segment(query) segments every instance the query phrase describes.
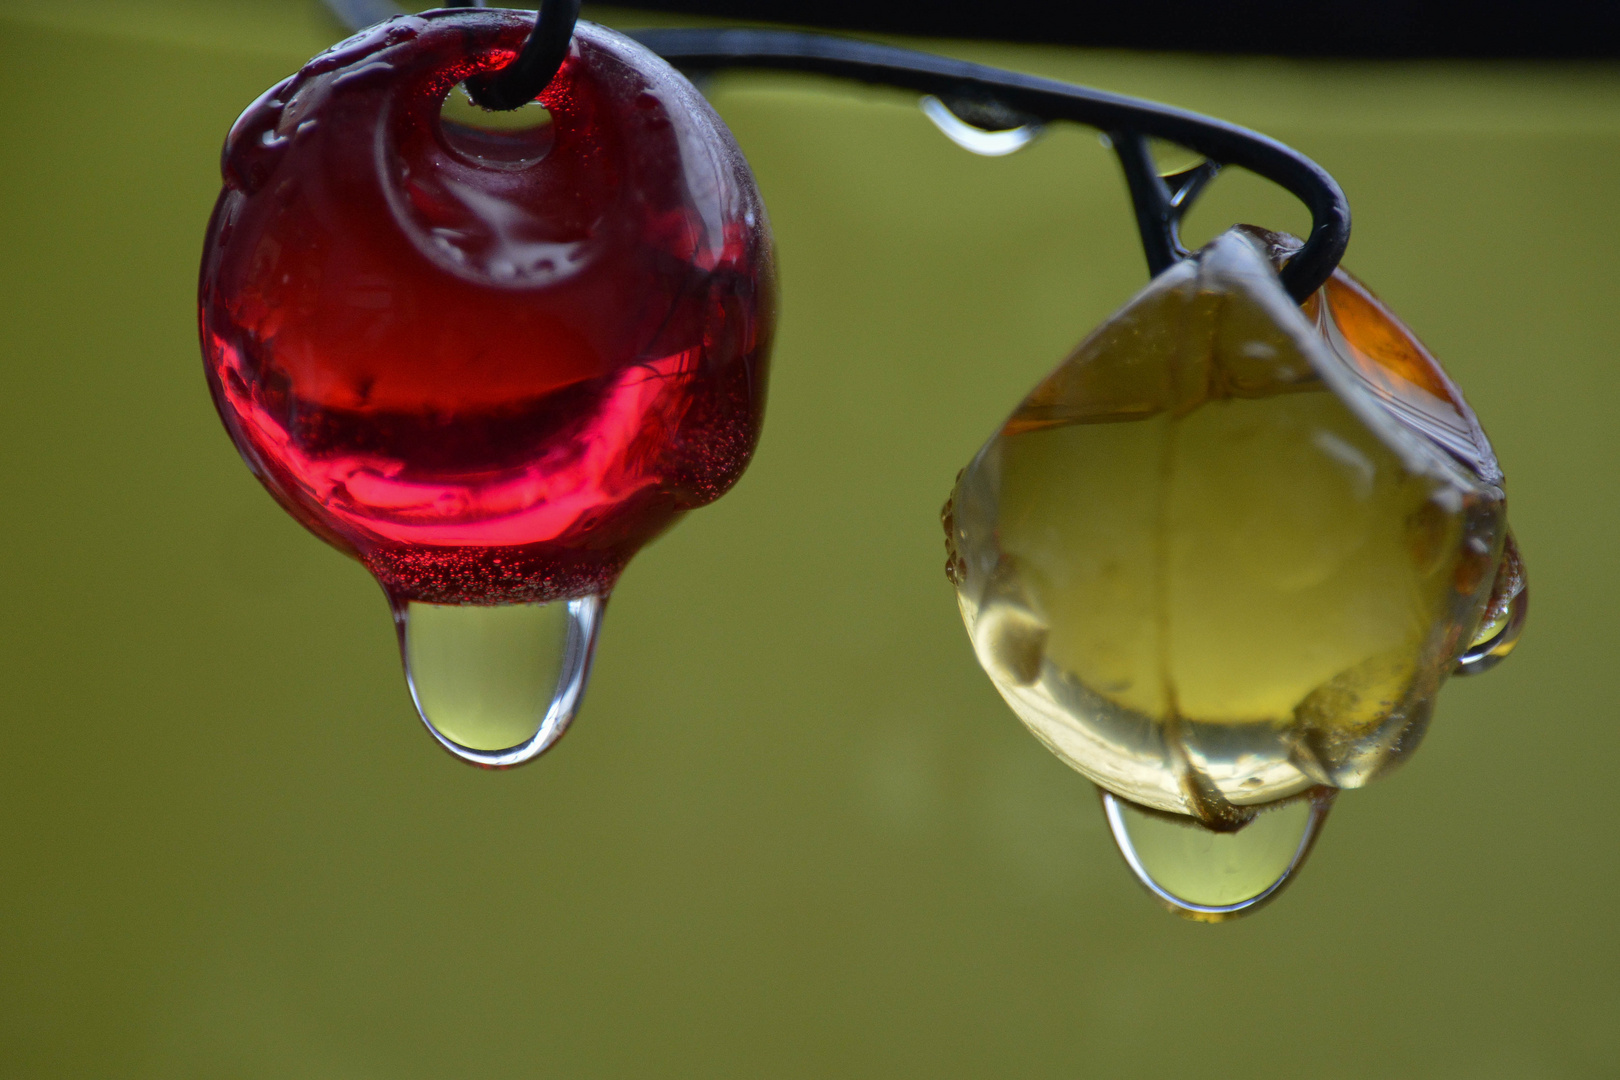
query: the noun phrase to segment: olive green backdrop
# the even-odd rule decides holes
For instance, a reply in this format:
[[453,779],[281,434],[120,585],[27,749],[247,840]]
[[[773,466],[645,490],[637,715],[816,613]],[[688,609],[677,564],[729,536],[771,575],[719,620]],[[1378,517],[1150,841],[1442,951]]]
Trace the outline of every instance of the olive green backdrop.
[[[1282,900],[1250,920],[1213,927],[1178,922],[1149,903],[1113,850],[1091,789],[1024,733],[974,664],[945,576],[937,512],[957,470],[1034,380],[1144,280],[1117,168],[1089,130],[1059,130],[1014,158],[976,159],[945,141],[904,96],[783,77],[724,76],[708,89],[756,167],[777,231],[785,303],[764,443],[739,488],[640,555],[614,594],[588,702],[571,735],[541,762],[508,774],[479,773],[440,753],[411,712],[381,591],[281,513],[241,466],[209,405],[195,343],[194,275],[224,132],[243,105],[339,34],[312,0],[0,0],[0,702],[0,1074],[7,1078],[870,1077],[1605,1077],[1620,1057],[1620,955],[1617,951],[1616,498],[1620,74],[1610,67],[1304,64],[941,44],[953,53],[1165,100],[1249,124],[1301,147],[1341,179],[1357,215],[1349,262],[1443,357],[1484,419],[1510,477],[1513,520],[1529,562],[1535,604],[1524,645],[1495,673],[1447,688],[1425,750],[1399,775],[1342,799],[1310,865]],[[1262,182],[1225,176],[1198,213],[1200,239],[1236,220],[1300,229],[1303,214]],[[611,9],[596,16],[619,26],[651,21]]]

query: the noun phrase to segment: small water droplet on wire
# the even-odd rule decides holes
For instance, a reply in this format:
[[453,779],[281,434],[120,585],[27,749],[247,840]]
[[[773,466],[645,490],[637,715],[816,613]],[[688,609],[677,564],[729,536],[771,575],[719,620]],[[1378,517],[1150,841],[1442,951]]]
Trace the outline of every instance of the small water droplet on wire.
[[1044,129],[1039,123],[1027,123],[1005,129],[991,130],[966,121],[960,117],[940,98],[930,95],[922,98],[920,105],[923,112],[943,134],[959,146],[981,156],[1006,156],[1024,148],[1037,139]]

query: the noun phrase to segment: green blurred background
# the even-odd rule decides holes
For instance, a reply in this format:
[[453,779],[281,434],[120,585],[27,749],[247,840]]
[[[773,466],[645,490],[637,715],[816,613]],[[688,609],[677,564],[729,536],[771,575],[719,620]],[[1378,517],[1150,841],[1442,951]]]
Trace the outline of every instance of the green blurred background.
[[[743,483],[639,556],[614,594],[588,703],[570,736],[540,763],[507,774],[478,773],[439,752],[412,713],[383,596],[366,575],[282,515],[238,461],[209,404],[195,342],[194,277],[223,135],[240,108],[341,33],[313,0],[0,0],[0,304],[5,746],[0,769],[0,1075],[8,1077],[1160,1077],[1612,1077],[1620,1054],[1615,635],[1617,232],[1620,228],[1620,69],[1602,66],[1301,63],[935,43],[940,51],[1155,98],[1257,127],[1308,152],[1343,182],[1357,217],[1349,264],[1419,331],[1468,391],[1510,475],[1513,518],[1534,582],[1532,625],[1510,664],[1447,689],[1425,749],[1401,774],[1342,799],[1309,867],[1281,900],[1254,918],[1216,927],[1181,923],[1150,903],[1113,851],[1092,789],[1026,735],[976,667],[945,579],[937,512],[956,472],[1027,388],[1145,277],[1116,165],[1087,129],[1059,130],[1011,159],[977,159],[946,142],[905,96],[786,77],[724,75],[708,89],[756,168],[778,235],[784,306],[765,440]],[[1300,230],[1303,213],[1260,181],[1228,174],[1206,198],[1192,229],[1201,240],[1236,220]],[[651,25],[632,11],[586,8],[609,25]]]

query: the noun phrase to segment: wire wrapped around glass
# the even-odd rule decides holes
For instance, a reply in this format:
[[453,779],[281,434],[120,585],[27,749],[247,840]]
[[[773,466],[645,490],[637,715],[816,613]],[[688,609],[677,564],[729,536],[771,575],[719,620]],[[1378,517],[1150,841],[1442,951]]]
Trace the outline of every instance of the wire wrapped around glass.
[[[554,745],[580,707],[606,602],[625,563],[647,541],[736,482],[758,442],[776,301],[767,213],[740,147],[683,72],[741,68],[792,70],[912,90],[941,131],[976,154],[1010,154],[1057,121],[1099,128],[1121,161],[1152,281],[1023,400],[960,474],[944,512],[948,573],[979,661],[1014,712],[1050,750],[1098,785],[1113,835],[1135,876],[1174,912],[1212,922],[1249,911],[1274,896],[1307,855],[1338,789],[1368,783],[1415,751],[1444,678],[1491,667],[1514,647],[1527,611],[1524,569],[1506,524],[1501,470],[1471,409],[1432,356],[1373,294],[1337,266],[1349,237],[1349,208],[1334,179],[1298,152],[1252,131],[1162,105],[888,46],[814,34],[744,29],[615,32],[578,20],[578,0],[551,0],[539,13],[453,8],[409,16],[375,0],[328,0],[359,31],[253,102],[230,132],[200,279],[201,335],[209,383],[225,426],[251,469],[290,514],[374,573],[392,603],[410,690],[429,732],[456,757],[488,768],[522,764]],[[1189,253],[1178,226],[1199,193],[1226,167],[1243,166],[1294,193],[1312,214],[1304,240],[1242,225]],[[1161,176],[1147,140],[1167,139],[1204,157],[1195,167]],[[463,92],[476,104],[450,120],[445,99]]]

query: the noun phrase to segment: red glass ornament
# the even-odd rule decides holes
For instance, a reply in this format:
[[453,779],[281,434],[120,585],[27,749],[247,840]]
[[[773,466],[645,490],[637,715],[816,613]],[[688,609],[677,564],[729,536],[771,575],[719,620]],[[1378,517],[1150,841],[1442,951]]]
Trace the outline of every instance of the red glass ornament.
[[454,10],[397,18],[327,51],[256,101],[233,126],[223,154],[226,183],[208,230],[200,287],[201,336],[210,388],[223,421],[249,467],[289,512],[327,541],[362,560],[395,600],[456,604],[533,602],[607,593],[631,555],[684,512],[724,494],[746,467],[759,436],[774,315],[774,269],[766,214],[746,162],[715,111],[675,69],[625,37],[581,21],[563,67],[540,97],[551,123],[524,131],[487,131],[441,120],[442,101],[462,79],[506,65],[527,38],[533,18],[510,12]]

